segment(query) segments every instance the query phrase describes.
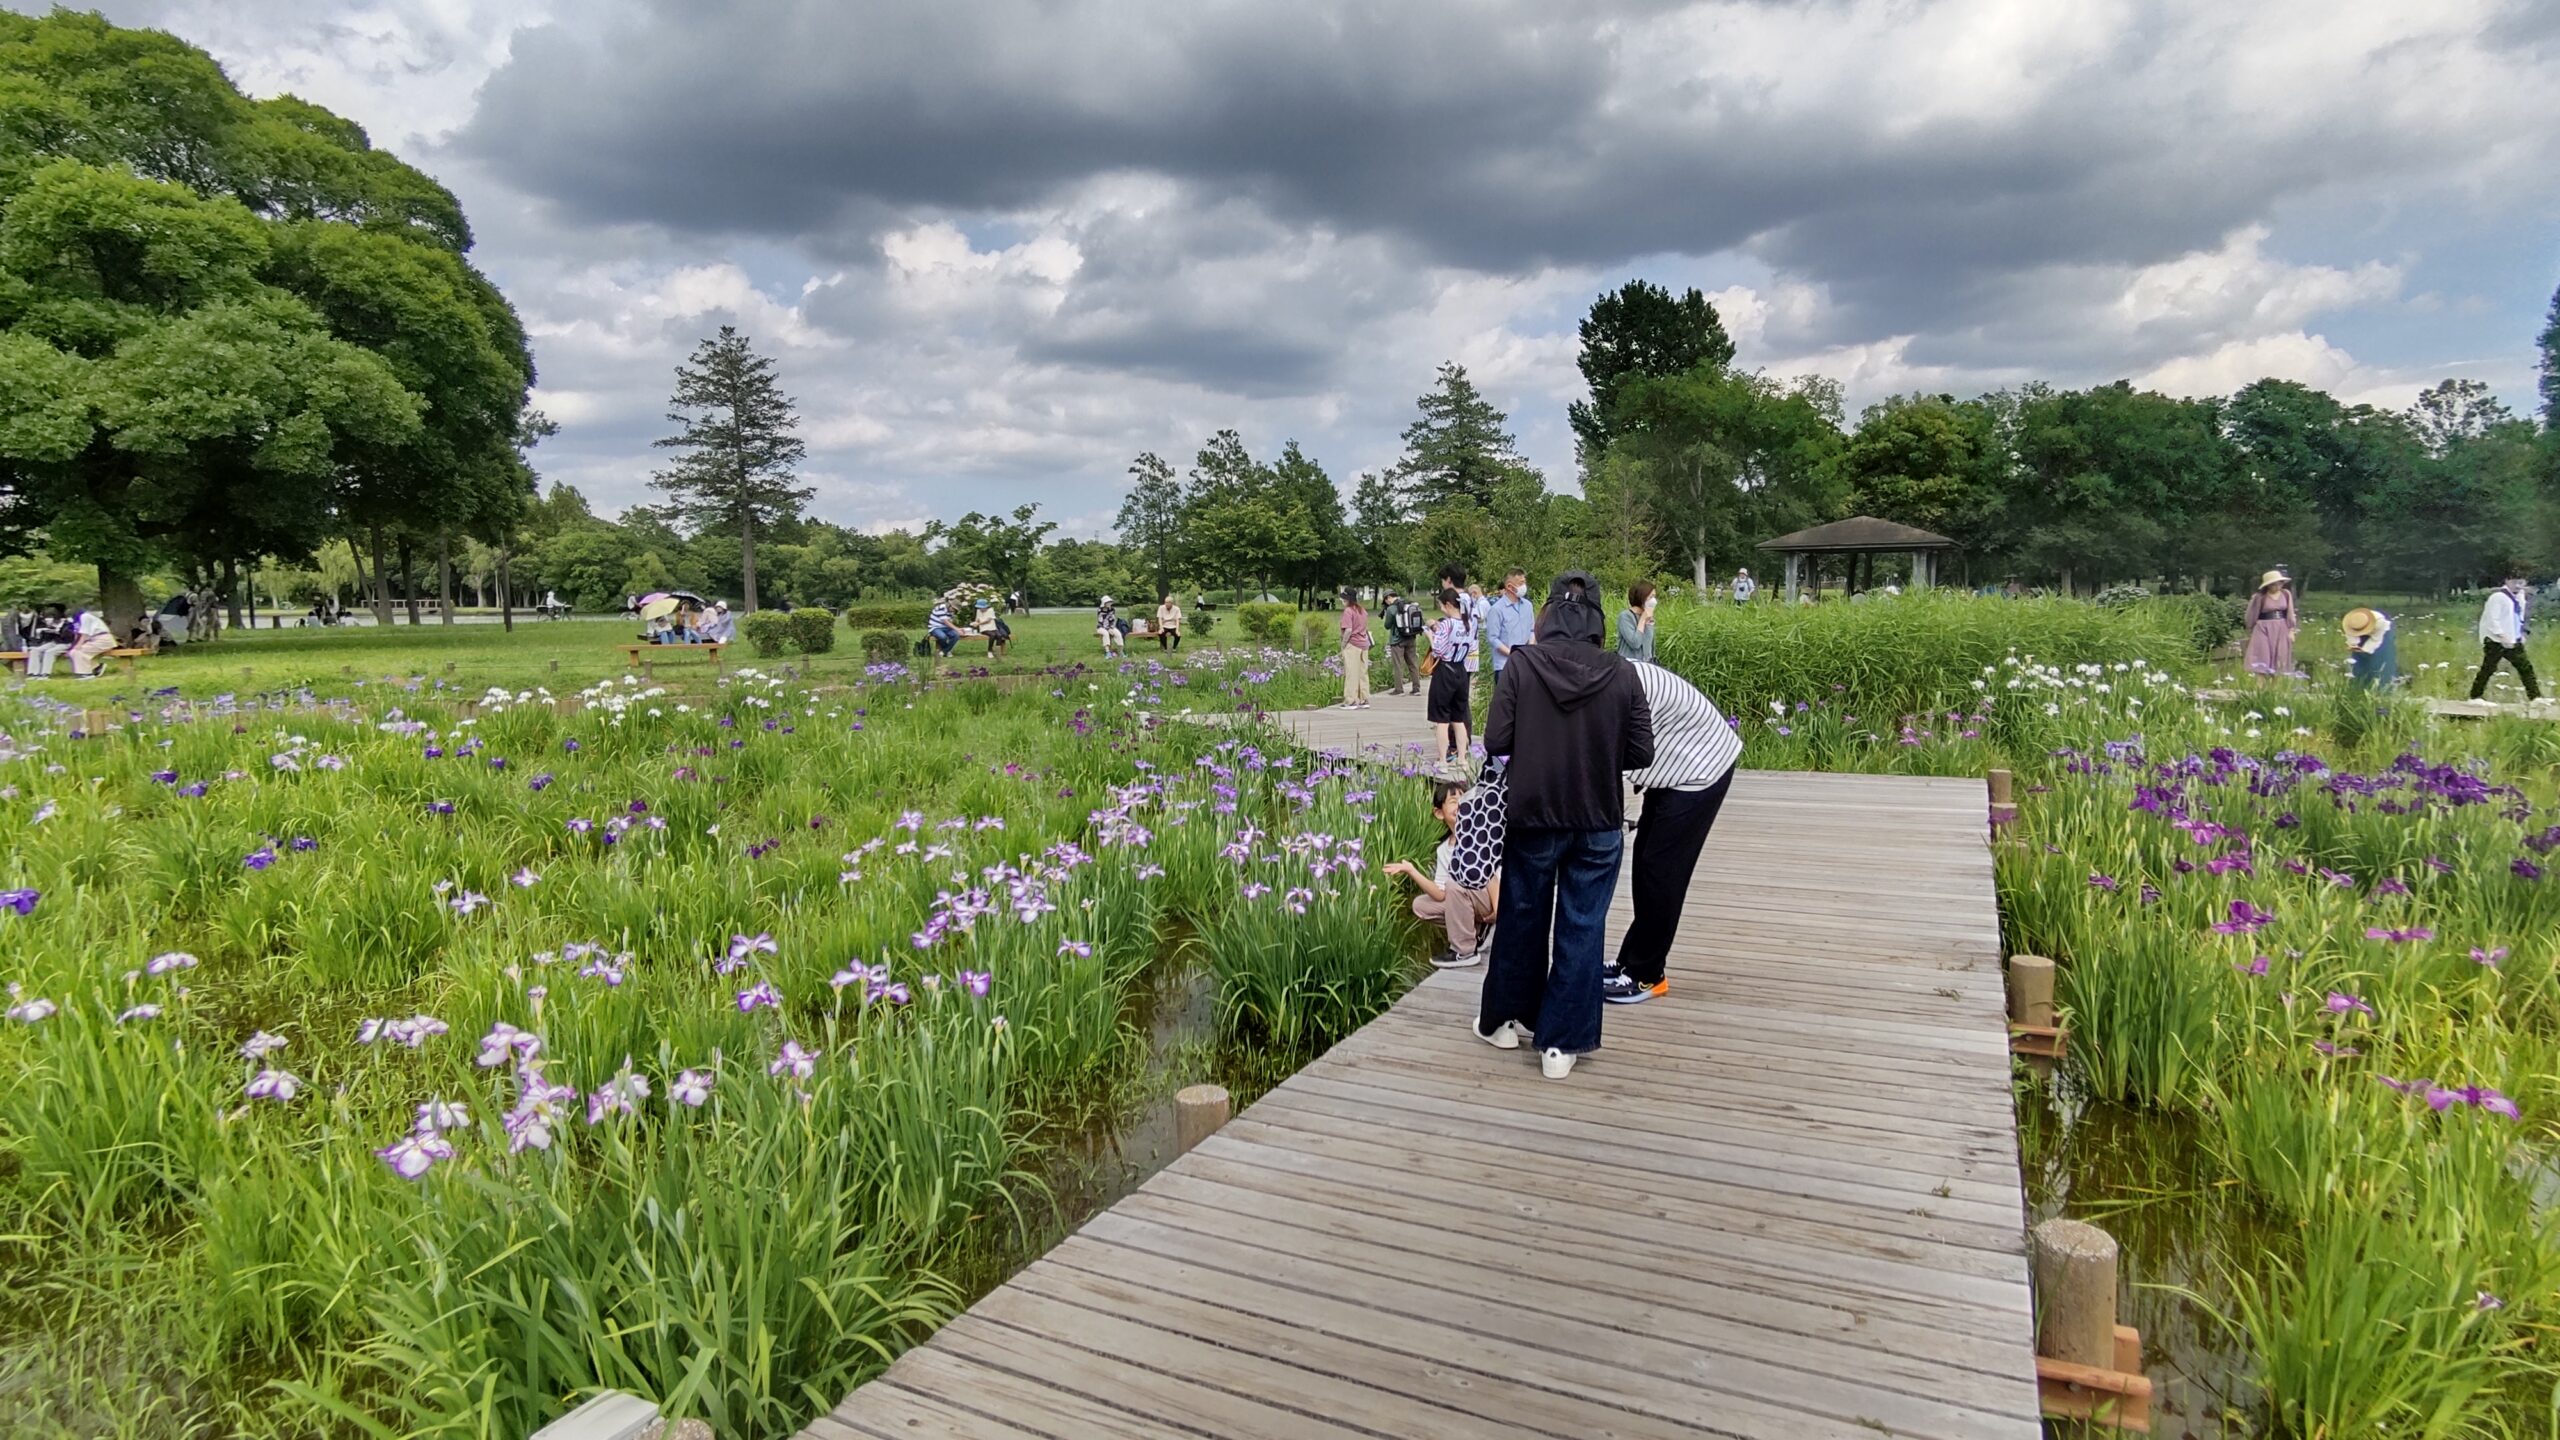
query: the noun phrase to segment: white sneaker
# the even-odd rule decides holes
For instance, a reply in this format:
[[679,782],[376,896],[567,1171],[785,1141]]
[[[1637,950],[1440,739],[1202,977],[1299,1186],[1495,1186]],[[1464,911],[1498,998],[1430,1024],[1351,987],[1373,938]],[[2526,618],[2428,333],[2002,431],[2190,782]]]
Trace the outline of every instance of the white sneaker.
[[1541,1059],[1542,1072],[1545,1078],[1553,1080],[1567,1078],[1574,1067],[1577,1057],[1555,1048],[1549,1048],[1543,1052]]
[[1529,1037],[1526,1028],[1515,1021],[1506,1021],[1489,1034],[1480,1029],[1480,1022],[1470,1022],[1477,1037],[1498,1049],[1515,1050],[1519,1048],[1523,1039]]

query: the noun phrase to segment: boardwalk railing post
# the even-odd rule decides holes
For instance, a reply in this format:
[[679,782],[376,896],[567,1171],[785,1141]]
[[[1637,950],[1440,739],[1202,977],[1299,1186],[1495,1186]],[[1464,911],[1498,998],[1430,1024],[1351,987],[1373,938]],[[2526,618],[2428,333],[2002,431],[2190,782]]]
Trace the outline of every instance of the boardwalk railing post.
[[2081,1221],[2059,1218],[2042,1221],[2029,1231],[2029,1257],[2036,1304],[2036,1346],[2040,1404],[2046,1414],[2082,1419],[2147,1434],[2152,1384],[2142,1372],[2140,1339],[2136,1330],[2116,1324],[2119,1246],[2105,1231]]
[[2039,1075],[2050,1075],[2050,1067],[2044,1063],[2062,1058],[2068,1035],[2059,1025],[2055,994],[2054,962],[2045,957],[2023,954],[2010,956],[2005,977],[2012,1053],[2028,1057]]
[[2018,816],[2018,809],[2014,802],[2013,773],[2003,767],[1988,770],[1986,777],[1988,792],[1990,825],[1995,835],[2015,822]]
[[1231,1099],[1228,1091],[1221,1086],[1204,1084],[1184,1088],[1176,1095],[1177,1153],[1186,1153],[1225,1124],[1231,1113]]
[[2023,1026],[2052,1027],[2056,1022],[2054,963],[2046,957],[2022,954],[2009,957],[2006,991],[2011,1022]]

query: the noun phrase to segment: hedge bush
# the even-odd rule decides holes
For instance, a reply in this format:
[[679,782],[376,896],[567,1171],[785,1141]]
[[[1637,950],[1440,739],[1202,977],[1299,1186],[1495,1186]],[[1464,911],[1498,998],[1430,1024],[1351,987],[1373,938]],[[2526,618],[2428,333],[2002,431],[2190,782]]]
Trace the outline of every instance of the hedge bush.
[[2196,655],[2206,658],[2236,638],[2244,627],[2247,602],[2246,597],[2195,592],[2159,598],[2147,606],[2185,625]]
[[867,662],[874,663],[903,660],[911,653],[912,641],[908,636],[894,631],[875,629],[861,633],[859,644]]
[[896,601],[851,604],[842,611],[841,618],[848,627],[856,631],[922,630],[931,609],[930,601]]
[[1243,603],[1235,611],[1238,625],[1246,638],[1259,641],[1286,642],[1295,625],[1296,606],[1287,603],[1256,601]]
[[836,618],[832,612],[821,607],[806,607],[793,611],[788,617],[792,639],[801,651],[808,654],[822,654],[833,650]]
[[1338,634],[1335,617],[1325,612],[1315,611],[1306,613],[1299,618],[1299,627],[1307,649],[1319,651],[1335,648],[1333,641]]
[[759,657],[775,657],[791,652],[794,633],[791,615],[771,610],[759,610],[746,615],[740,623],[740,631],[752,646]]

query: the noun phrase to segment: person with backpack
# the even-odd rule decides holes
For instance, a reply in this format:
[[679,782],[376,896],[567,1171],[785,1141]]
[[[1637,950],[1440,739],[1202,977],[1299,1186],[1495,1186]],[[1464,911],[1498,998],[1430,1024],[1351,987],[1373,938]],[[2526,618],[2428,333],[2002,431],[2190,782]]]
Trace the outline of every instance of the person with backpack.
[[1390,694],[1421,694],[1421,673],[1416,665],[1415,642],[1425,629],[1421,608],[1391,588],[1383,592],[1381,617],[1387,629],[1391,681]]
[[1508,798],[1501,906],[1474,1033],[1498,1049],[1518,1049],[1525,1038],[1539,1050],[1543,1075],[1560,1080],[1600,1044],[1605,923],[1623,853],[1623,772],[1644,770],[1655,758],[1649,706],[1635,666],[1601,647],[1605,624],[1598,583],[1582,571],[1557,576],[1531,644],[1514,647],[1493,697],[1486,738],[1488,756],[1506,760]]
[[1443,588],[1438,599],[1443,618],[1430,629],[1429,669],[1430,687],[1425,716],[1433,726],[1438,744],[1438,768],[1444,773],[1463,772],[1472,743],[1471,662],[1475,654],[1477,630],[1464,596],[1453,588]]

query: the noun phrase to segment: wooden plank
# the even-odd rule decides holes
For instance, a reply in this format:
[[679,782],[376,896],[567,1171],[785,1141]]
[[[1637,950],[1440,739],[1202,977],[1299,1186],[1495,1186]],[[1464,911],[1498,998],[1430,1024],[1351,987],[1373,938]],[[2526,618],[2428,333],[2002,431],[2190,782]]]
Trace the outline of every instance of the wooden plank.
[[[1879,1433],[2025,1440],[2039,1433],[1998,919],[1981,781],[1932,778],[1744,774],[1703,860],[1672,958],[1669,996],[1605,1014],[1606,1046],[1562,1084],[1542,1080],[1530,1055],[1493,1053],[1470,1035],[1482,972],[1440,972],[907,1355],[808,1433],[841,1440],[920,1436],[1344,1436],[1863,1437]],[[1421,752],[1419,702],[1395,699],[1370,710],[1282,717],[1314,743],[1403,763]],[[1624,872],[1607,924],[1613,946],[1629,921]]]

